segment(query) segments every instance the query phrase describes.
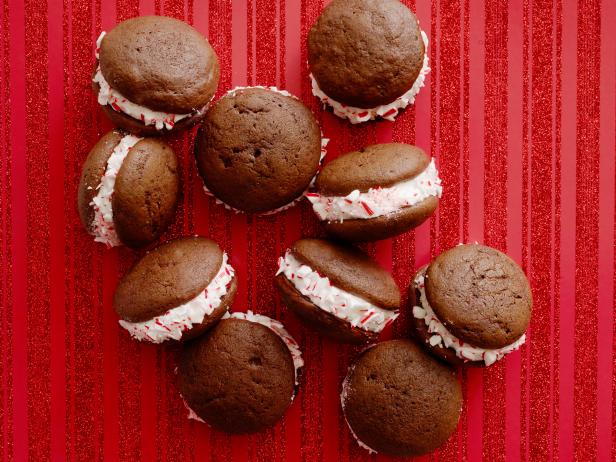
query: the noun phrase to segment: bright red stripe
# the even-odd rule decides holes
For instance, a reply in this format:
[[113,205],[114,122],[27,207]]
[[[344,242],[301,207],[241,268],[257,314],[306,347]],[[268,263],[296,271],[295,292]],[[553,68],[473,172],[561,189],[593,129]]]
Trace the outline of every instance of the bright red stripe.
[[[508,68],[507,91],[508,95],[507,112],[507,181],[506,185],[507,197],[507,237],[506,246],[508,255],[515,259],[518,263],[522,263],[522,155],[522,80],[522,12],[521,5],[510,3],[508,11]],[[505,450],[506,460],[512,462],[520,459],[520,441],[521,421],[520,417],[521,397],[521,356],[518,352],[508,356],[505,375],[506,385],[505,404]]]
[[10,98],[11,103],[9,108],[11,124],[10,133],[11,177],[11,245],[12,301],[11,305],[12,342],[11,353],[13,369],[12,374],[12,426],[13,430],[12,443],[12,459],[19,461],[26,460],[28,453],[27,377],[27,340],[26,319],[27,293],[26,264],[27,252],[26,195],[27,191],[26,178],[26,153],[24,140],[26,135],[26,94],[25,67],[25,14],[23,2],[13,0],[8,3],[8,18],[11,43],[9,50],[10,68],[9,76]]
[[599,202],[599,258],[598,270],[599,286],[597,337],[597,417],[596,422],[597,460],[610,460],[612,451],[613,425],[612,418],[613,408],[612,383],[613,373],[614,311],[613,307],[614,293],[613,283],[614,279],[614,214],[606,212],[614,210],[615,204],[614,196],[615,176],[614,153],[616,132],[615,127],[616,114],[615,109],[616,41],[607,17],[616,15],[616,2],[603,2],[601,6],[601,29],[600,104],[600,179]]
[[[484,150],[483,143],[475,141],[484,139],[484,97],[483,78],[485,74],[484,63],[484,50],[481,43],[485,33],[485,13],[481,4],[475,1],[470,1],[469,8],[470,19],[469,26],[469,156],[469,201],[471,205],[469,209],[468,234],[470,241],[483,242],[483,221],[484,213],[483,206]],[[482,457],[483,449],[483,410],[481,404],[483,400],[483,371],[479,369],[467,370],[467,416],[468,420],[467,453],[469,460],[477,460]]]

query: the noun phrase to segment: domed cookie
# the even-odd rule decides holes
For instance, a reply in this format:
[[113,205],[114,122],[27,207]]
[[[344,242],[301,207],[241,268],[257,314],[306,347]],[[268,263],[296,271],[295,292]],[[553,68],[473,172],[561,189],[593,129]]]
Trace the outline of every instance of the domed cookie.
[[393,121],[400,111],[414,102],[429,72],[427,49],[428,41],[426,34],[420,29],[416,16],[398,0],[333,0],[323,11],[309,32],[308,41],[308,58],[312,83],[312,91],[325,105],[329,105],[337,116],[348,119],[352,123],[360,123],[380,117]]
[[179,195],[179,180],[176,157],[169,145],[158,139],[142,138],[115,130],[103,136],[90,152],[84,164],[78,191],[78,208],[81,220],[87,231],[95,237],[95,241],[104,243],[109,247],[124,245],[131,247],[140,247],[156,241],[170,224],[174,217]]
[[176,239],[159,246],[142,257],[119,282],[113,301],[114,308],[121,319],[120,323],[135,339],[155,343],[160,343],[167,340],[184,340],[195,337],[215,325],[232,304],[237,290],[237,280],[233,269],[229,263],[227,254],[221,250],[215,242],[206,238],[196,236]]
[[180,393],[189,411],[189,417],[209,424],[227,433],[253,433],[273,425],[281,418],[295,396],[299,372],[303,364],[300,348],[279,321],[249,311],[245,313],[235,313],[228,315],[207,335],[187,344],[182,354],[178,371]]
[[433,354],[453,364],[467,363],[488,366],[501,359],[507,354],[518,349],[525,341],[525,332],[529,324],[532,308],[532,295],[529,283],[520,267],[510,257],[495,249],[475,243],[457,246],[442,253],[429,265],[419,270],[411,285],[413,300],[413,316],[418,337]]
[[315,212],[324,225],[327,232],[334,237],[350,241],[372,241],[392,237],[402,233],[421,224],[434,213],[442,193],[442,186],[434,162],[418,147],[397,143],[371,145],[339,157],[326,165],[317,178],[314,191],[306,194]]
[[393,340],[380,343],[364,351],[350,368],[342,386],[341,403],[345,418],[352,433],[360,446],[369,451],[394,456],[416,456],[428,453],[442,445],[456,429],[462,406],[462,390],[454,371],[446,365],[432,358],[413,342],[406,340]]
[[325,153],[318,124],[310,110],[288,92],[260,87],[236,88],[222,98],[208,111],[197,137],[195,151],[198,169],[205,185],[205,190],[228,208],[249,213],[270,214],[288,208],[299,200],[312,183],[320,166],[320,162]]
[[275,283],[285,305],[309,325],[325,335],[344,342],[360,343],[376,339],[382,330],[397,318],[400,305],[400,292],[395,282],[389,273],[366,255],[357,249],[321,239],[299,239],[279,260],[279,268],[276,276]]
[[154,135],[189,128],[203,118],[208,105],[217,90],[220,73],[218,58],[207,40],[194,28],[183,22],[169,17],[157,16],[143,16],[130,19],[120,23],[107,33],[102,32],[97,41],[97,65],[93,78],[93,87],[98,97],[98,101],[114,124],[132,133],[143,135]]

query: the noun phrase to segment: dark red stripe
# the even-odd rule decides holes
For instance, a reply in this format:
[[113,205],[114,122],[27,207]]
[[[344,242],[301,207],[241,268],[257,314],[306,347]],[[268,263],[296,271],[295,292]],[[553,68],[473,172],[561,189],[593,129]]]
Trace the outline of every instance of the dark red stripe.
[[11,243],[12,303],[10,304],[12,345],[10,351],[13,366],[11,387],[12,393],[12,459],[19,461],[26,460],[28,453],[27,377],[27,322],[26,318],[27,294],[26,264],[27,250],[26,196],[27,192],[26,177],[26,152],[24,140],[26,136],[26,94],[25,67],[25,13],[23,3],[18,1],[8,1],[8,16],[10,39],[9,57],[10,61],[9,79],[10,93],[10,115],[11,125],[9,138],[10,142],[11,170]]
[[593,460],[596,456],[596,427],[594,423],[597,416],[596,392],[597,380],[596,360],[597,356],[598,286],[597,272],[598,258],[599,191],[598,186],[600,153],[598,144],[600,115],[599,108],[600,95],[599,78],[601,60],[600,56],[601,48],[588,42],[587,37],[600,37],[601,14],[599,1],[588,1],[578,4],[578,22],[577,45],[578,52],[577,91],[576,162],[576,264],[575,297],[576,308],[575,347],[575,457],[579,460]]

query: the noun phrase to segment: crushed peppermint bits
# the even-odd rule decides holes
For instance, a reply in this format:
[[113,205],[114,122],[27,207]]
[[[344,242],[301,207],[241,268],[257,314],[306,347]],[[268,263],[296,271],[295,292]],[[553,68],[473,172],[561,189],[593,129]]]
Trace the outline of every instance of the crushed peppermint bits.
[[450,332],[447,329],[436,315],[429,303],[426,296],[424,280],[425,278],[425,269],[417,275],[414,281],[414,286],[420,291],[420,302],[421,306],[414,306],[412,312],[414,317],[418,319],[423,319],[428,329],[428,333],[434,334],[427,340],[432,347],[443,347],[450,348],[455,351],[456,355],[464,361],[483,361],[487,367],[501,359],[506,355],[520,348],[521,345],[525,343],[526,338],[525,334],[511,344],[499,349],[487,349],[473,346],[460,340]]
[[141,341],[145,340],[154,343],[160,343],[170,339],[179,340],[186,331],[192,329],[193,325],[201,324],[206,316],[210,315],[220,306],[222,299],[227,293],[234,276],[234,270],[228,262],[228,255],[224,253],[221,267],[216,275],[204,290],[193,299],[184,304],[169,310],[163,314],[147,321],[135,323],[119,320],[120,325],[130,333],[133,338]]
[[293,256],[291,252],[287,251],[284,257],[280,257],[278,262],[279,268],[276,274],[283,274],[300,293],[321,309],[349,323],[353,326],[371,332],[379,333],[396,319],[398,315],[398,310],[386,310],[374,305],[367,301],[332,285],[330,280],[308,266],[301,263]]
[[414,178],[400,182],[389,187],[383,187],[370,188],[367,192],[353,191],[346,196],[327,196],[316,193],[310,193],[305,196],[312,203],[313,209],[319,218],[323,221],[337,221],[341,222],[347,219],[367,219],[374,218],[392,213],[406,207],[410,207],[418,204],[429,197],[442,197],[442,185],[433,158],[427,168]]

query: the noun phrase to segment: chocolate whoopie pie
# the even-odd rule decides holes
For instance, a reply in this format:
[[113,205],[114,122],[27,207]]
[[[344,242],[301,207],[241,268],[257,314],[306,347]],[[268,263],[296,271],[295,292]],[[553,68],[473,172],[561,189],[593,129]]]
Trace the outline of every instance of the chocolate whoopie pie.
[[219,100],[207,113],[197,137],[195,152],[198,169],[205,185],[205,190],[228,208],[238,211],[263,214],[274,213],[290,206],[300,199],[313,181],[324,153],[319,126],[309,109],[289,93],[273,88],[252,87],[235,89]]
[[352,123],[360,123],[380,117],[393,121],[401,109],[413,103],[429,72],[427,49],[428,38],[420,28],[416,17],[407,7],[397,0],[333,0],[323,11],[309,32],[308,41],[308,58],[312,83],[312,91],[324,104],[329,105],[337,116],[348,119]]
[[120,325],[128,331],[134,339],[156,343],[160,343],[167,340],[184,340],[193,338],[215,325],[231,305],[237,291],[237,281],[233,269],[229,263],[227,254],[221,250],[215,242],[207,238],[195,236],[171,240],[146,254],[136,263],[120,281],[114,295],[113,306],[120,318]]
[[143,16],[124,21],[107,33],[102,32],[97,41],[97,65],[93,78],[93,87],[98,96],[98,101],[114,124],[133,133],[144,135],[152,135],[189,128],[202,118],[217,89],[220,73],[217,55],[205,37],[186,23],[172,18],[159,16]]
[[532,310],[532,295],[529,283],[522,269],[509,257],[496,249],[476,244],[467,244],[457,246],[442,253],[433,262],[419,270],[411,285],[414,321],[417,335],[422,343],[436,356],[452,364],[490,365],[519,348],[525,341],[525,332],[529,324]]
[[431,357],[413,342],[406,340],[393,340],[380,343],[364,351],[350,368],[342,386],[341,405],[349,428],[360,446],[369,451],[395,456],[416,456],[430,452],[443,444],[456,429],[462,406],[462,390],[453,369]]
[[397,318],[400,305],[400,292],[392,276],[364,253],[352,247],[320,239],[299,239],[279,260],[279,268],[275,279],[275,283],[285,305],[309,325],[325,335],[344,342],[360,343],[376,339],[382,330]]
[[325,166],[317,178],[314,191],[307,194],[316,214],[323,222],[328,233],[335,237],[350,241],[372,241],[395,236],[419,225],[434,213],[442,193],[441,181],[434,163],[419,147],[398,143],[372,145],[346,154],[334,160]]
[[298,377],[303,361],[298,345],[279,321],[249,311],[245,313],[235,313],[228,315],[207,335],[186,344],[182,354],[178,371],[180,392],[189,411],[189,417],[204,422],[228,433],[252,433],[273,425],[280,419],[293,400],[298,386]]
[[162,140],[150,138],[142,138],[115,130],[103,136],[91,150],[84,165],[78,190],[78,208],[81,220],[87,231],[95,237],[95,241],[104,243],[109,247],[125,244],[130,247],[140,247],[157,240],[173,220],[179,196],[179,180],[176,157],[169,145]]

